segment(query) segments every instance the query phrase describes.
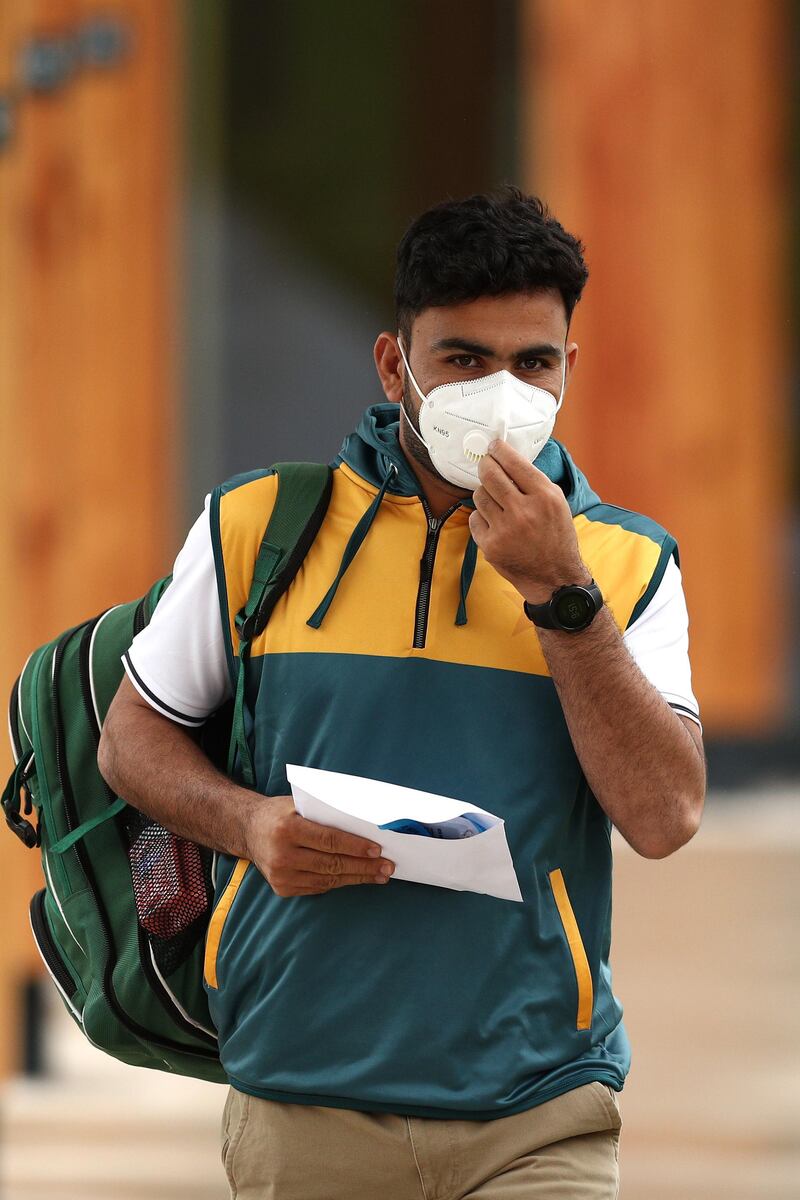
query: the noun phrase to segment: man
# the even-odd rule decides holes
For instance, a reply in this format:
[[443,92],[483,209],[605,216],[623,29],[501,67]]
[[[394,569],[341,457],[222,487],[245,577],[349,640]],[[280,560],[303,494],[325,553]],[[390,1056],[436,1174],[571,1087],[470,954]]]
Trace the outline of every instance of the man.
[[[188,733],[230,696],[237,648],[233,617],[246,601],[255,558],[276,494],[276,475],[260,470],[225,484],[192,530],[152,623],[134,642],[103,733],[100,767],[116,791],[173,830],[218,851],[217,896],[207,941],[205,980],[230,1086],[224,1117],[223,1157],[233,1196],[285,1200],[515,1200],[616,1196],[619,1117],[616,1099],[629,1065],[628,1046],[610,979],[611,824],[645,857],[665,857],[692,837],[700,821],[705,785],[704,757],[688,662],[687,619],[674,540],[651,520],[601,502],[564,449],[549,436],[578,354],[568,324],[587,277],[580,244],[533,198],[510,190],[444,204],[417,218],[398,247],[397,332],[378,336],[374,357],[388,403],[369,408],[336,460],[331,507],[303,566],[252,651],[245,675],[257,790],[247,790],[216,772]],[[377,844],[306,821],[293,810],[285,764],[299,763],[457,796],[503,816],[524,903],[395,880]]]

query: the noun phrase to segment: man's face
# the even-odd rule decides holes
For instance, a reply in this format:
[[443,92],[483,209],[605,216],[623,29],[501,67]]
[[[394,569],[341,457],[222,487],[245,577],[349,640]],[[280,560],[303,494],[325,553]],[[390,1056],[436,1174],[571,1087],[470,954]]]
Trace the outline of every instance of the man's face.
[[[545,290],[536,292],[482,298],[452,307],[433,307],[425,310],[413,320],[410,347],[404,344],[410,367],[422,392],[427,395],[432,389],[442,384],[479,378],[505,369],[525,382],[546,389],[557,399],[561,389],[565,352],[567,356],[567,377],[577,352],[577,345],[566,346],[567,322],[563,301],[558,291]],[[433,465],[425,448],[401,419],[400,438],[403,451],[427,473],[432,475],[454,494],[465,496],[470,493],[443,480]],[[419,431],[418,415],[422,402],[399,359],[397,366],[399,378],[396,396],[391,396],[383,370],[381,374],[387,396],[399,399],[415,429]]]

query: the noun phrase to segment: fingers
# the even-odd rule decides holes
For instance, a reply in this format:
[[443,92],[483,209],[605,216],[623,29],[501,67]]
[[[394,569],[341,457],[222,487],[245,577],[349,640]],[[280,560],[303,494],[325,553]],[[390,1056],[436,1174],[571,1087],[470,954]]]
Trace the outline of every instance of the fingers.
[[480,546],[483,538],[490,528],[488,523],[482,515],[476,509],[470,515],[468,520],[470,531],[476,543]]
[[481,461],[479,473],[482,482],[492,496],[502,505],[502,495],[510,496],[516,490],[526,494],[535,491],[545,477],[533,464],[506,442],[498,440],[493,442],[490,451]]
[[504,511],[500,504],[491,496],[483,485],[477,488],[473,494],[473,499],[476,509],[488,524],[491,524],[493,519],[495,519]]
[[328,853],[297,847],[287,857],[289,865],[298,871],[320,875],[357,875],[368,877],[372,880],[381,873],[391,875],[392,863],[386,858],[369,859],[353,856]]
[[520,490],[505,470],[503,466],[491,456],[487,455],[481,460],[479,468],[479,477],[485,493],[491,499],[501,508],[506,508],[513,502],[514,498],[519,498]]
[[295,814],[297,819],[294,840],[296,845],[330,854],[346,855],[358,858],[377,858],[381,853],[381,848],[378,844],[361,837],[327,826],[314,822]]
[[308,820],[292,810],[282,813],[272,826],[263,857],[257,864],[276,895],[283,897],[322,893],[338,887],[367,883],[380,884],[387,882],[394,870],[394,864],[381,857],[380,846],[367,839]]
[[369,884],[383,885],[389,881],[390,876],[381,876],[365,875],[356,873],[340,875],[319,875],[311,872],[299,871],[286,880],[271,885],[279,895],[322,894],[342,887]]
[[340,887],[365,884],[386,884],[394,873],[394,864],[385,859],[369,860],[313,852],[292,847],[274,855],[264,875],[275,893],[283,897],[305,894],[320,894]]

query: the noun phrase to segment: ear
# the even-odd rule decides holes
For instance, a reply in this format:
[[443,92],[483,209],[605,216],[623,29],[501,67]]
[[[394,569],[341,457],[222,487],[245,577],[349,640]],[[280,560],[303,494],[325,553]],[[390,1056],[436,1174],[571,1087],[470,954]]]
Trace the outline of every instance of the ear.
[[570,379],[576,366],[579,351],[579,347],[577,343],[573,342],[567,345],[566,350],[566,372],[565,391],[569,384]]
[[404,369],[402,359],[398,347],[396,335],[385,331],[379,334],[374,347],[374,360],[384,393],[390,402],[400,404],[402,398]]

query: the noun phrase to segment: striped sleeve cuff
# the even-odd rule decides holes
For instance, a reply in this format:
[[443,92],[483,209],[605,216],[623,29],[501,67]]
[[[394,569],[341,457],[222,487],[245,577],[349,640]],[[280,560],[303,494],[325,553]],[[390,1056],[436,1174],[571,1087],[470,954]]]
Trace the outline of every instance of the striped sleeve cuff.
[[688,706],[668,700],[669,707],[680,715],[688,717],[698,724],[702,732],[702,724],[700,718],[699,713]]
[[195,728],[203,725],[207,719],[207,716],[191,716],[167,704],[154,693],[144,682],[131,661],[129,653],[125,652],[122,660],[125,670],[131,682],[143,699],[153,708],[162,715],[175,722]]

